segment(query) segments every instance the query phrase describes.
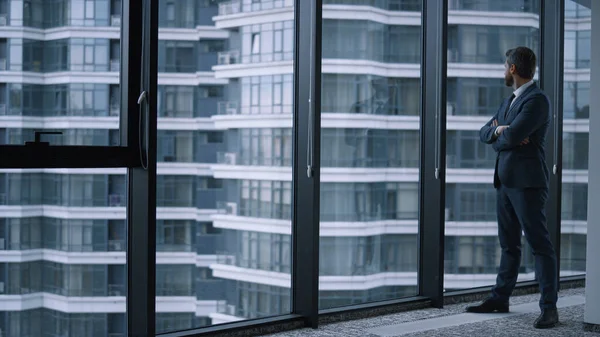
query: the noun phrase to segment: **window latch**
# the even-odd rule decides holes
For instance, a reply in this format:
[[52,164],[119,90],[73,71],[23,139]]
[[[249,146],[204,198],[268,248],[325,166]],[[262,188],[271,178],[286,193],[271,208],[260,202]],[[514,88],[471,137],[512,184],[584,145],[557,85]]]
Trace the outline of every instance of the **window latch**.
[[53,132],[47,131],[35,131],[34,134],[34,138],[35,138],[33,142],[30,141],[25,143],[26,146],[48,146],[51,144],[48,142],[42,142],[41,140],[41,136],[44,135],[62,135],[62,132],[58,131],[51,131]]

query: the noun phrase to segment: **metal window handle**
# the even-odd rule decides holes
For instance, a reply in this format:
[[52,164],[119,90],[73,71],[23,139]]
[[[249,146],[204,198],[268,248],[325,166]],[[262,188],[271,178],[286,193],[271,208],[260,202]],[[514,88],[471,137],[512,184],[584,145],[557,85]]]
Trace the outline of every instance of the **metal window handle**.
[[59,131],[35,131],[34,134],[34,140],[32,143],[31,141],[25,142],[26,147],[27,146],[50,146],[49,142],[41,142],[41,136],[44,135],[62,135],[63,133]]

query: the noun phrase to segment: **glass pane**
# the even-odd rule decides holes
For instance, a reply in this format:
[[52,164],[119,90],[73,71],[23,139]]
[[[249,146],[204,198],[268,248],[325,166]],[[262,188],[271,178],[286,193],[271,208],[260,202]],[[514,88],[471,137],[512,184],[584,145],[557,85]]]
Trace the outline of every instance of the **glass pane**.
[[126,182],[124,169],[99,170],[95,169],[44,169],[10,170],[2,169],[0,173],[0,300],[2,310],[0,314],[0,330],[3,336],[61,336],[124,337],[126,333],[126,248],[127,240],[125,220],[126,212]]
[[[61,132],[61,135],[43,135],[41,141],[56,145],[119,146],[119,132],[120,96],[119,91],[121,6],[120,1],[98,0],[62,0],[44,1],[40,0],[20,1],[8,1],[8,12],[0,14],[0,38],[0,71],[3,75],[0,80],[0,145],[23,145],[29,141],[34,141],[34,131]],[[33,28],[41,34],[11,34],[16,29],[31,30]]]
[[[494,185],[494,170],[498,155],[492,146],[480,141],[480,128],[490,120],[512,94],[514,90],[505,78],[506,51],[519,46],[529,47],[539,57],[539,0],[508,0],[504,1],[484,0],[449,0],[447,106],[447,164],[445,226],[445,270],[444,285],[445,291],[487,286],[495,284],[502,253],[499,241],[497,209],[497,191]],[[521,263],[518,272],[518,281],[532,280],[534,276],[534,261],[529,244],[517,234],[513,238],[512,253],[521,250]],[[521,233],[519,220],[510,223],[515,232]],[[469,24],[455,22],[464,22],[465,14],[471,18]],[[538,78],[539,68],[534,77],[534,83]],[[501,110],[503,120],[505,110]]]
[[[268,7],[252,6],[249,1],[234,1],[160,0],[159,27],[165,33],[160,35],[158,61],[158,152],[156,254],[156,333],[162,333],[290,313],[291,289],[291,215],[293,76],[293,50],[282,50],[283,36],[293,37],[293,1],[261,1],[263,5],[270,2],[284,10],[279,16],[268,15]],[[202,30],[199,41],[196,25],[211,26],[222,29]],[[262,71],[256,72],[256,62],[261,62]],[[283,69],[272,76],[272,67]]]
[[[563,116],[563,164],[562,181],[560,275],[565,276],[585,274],[586,268],[586,252],[588,176],[589,133],[590,75],[590,51],[591,47],[590,30],[589,22],[592,10],[572,0],[566,0],[565,5],[565,50]],[[567,58],[567,54],[573,57]]]
[[[419,150],[421,34],[421,1],[370,1],[335,1],[325,3],[350,5],[343,12],[333,14],[337,19],[323,19],[323,47],[322,104],[320,216],[320,291],[319,308],[326,309],[417,295],[419,182]],[[365,10],[379,15],[359,20]]]

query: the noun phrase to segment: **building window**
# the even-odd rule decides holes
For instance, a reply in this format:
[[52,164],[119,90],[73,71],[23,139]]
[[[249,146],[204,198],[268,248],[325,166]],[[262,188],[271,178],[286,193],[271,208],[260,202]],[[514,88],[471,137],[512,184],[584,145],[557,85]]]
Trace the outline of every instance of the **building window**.
[[171,252],[180,251],[191,251],[192,247],[193,229],[196,223],[186,220],[157,220],[157,247],[159,251]]

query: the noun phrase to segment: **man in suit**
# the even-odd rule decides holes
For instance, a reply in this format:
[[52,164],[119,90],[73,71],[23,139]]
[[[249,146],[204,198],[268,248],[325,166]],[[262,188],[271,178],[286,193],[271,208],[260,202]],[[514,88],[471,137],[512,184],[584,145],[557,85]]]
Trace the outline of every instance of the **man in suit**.
[[547,230],[545,208],[548,195],[549,174],[545,158],[546,135],[550,124],[550,101],[533,80],[536,68],[536,57],[533,51],[525,47],[519,47],[506,52],[505,75],[506,85],[514,89],[513,95],[502,103],[498,111],[490,121],[480,129],[480,138],[482,142],[490,144],[497,153],[494,177],[494,186],[497,191],[497,210],[499,242],[502,249],[501,260],[496,282],[489,298],[479,305],[468,307],[467,312],[480,313],[509,312],[509,299],[516,284],[521,260],[521,232],[523,231],[535,257],[535,272],[540,287],[541,297],[539,302],[541,314],[534,323],[535,328],[553,328],[558,322],[558,315],[556,306],[558,285],[557,258]]

